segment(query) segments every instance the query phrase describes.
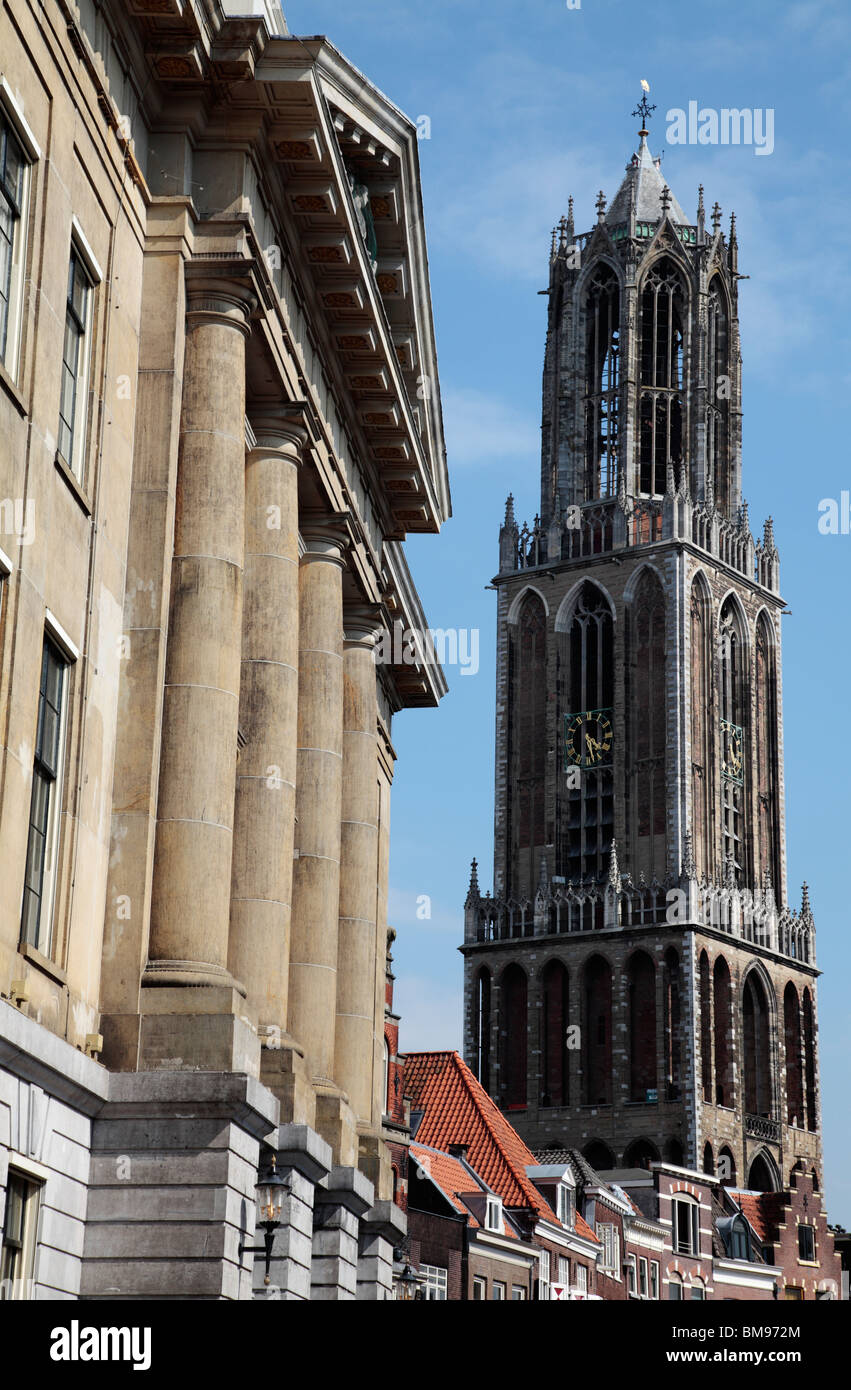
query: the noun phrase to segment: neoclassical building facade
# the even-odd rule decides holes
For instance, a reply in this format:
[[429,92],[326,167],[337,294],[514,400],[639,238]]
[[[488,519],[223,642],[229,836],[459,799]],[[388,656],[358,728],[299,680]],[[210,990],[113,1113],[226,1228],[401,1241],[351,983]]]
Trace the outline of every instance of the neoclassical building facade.
[[[385,973],[393,715],[438,702],[446,688],[441,669],[425,661],[375,662],[376,640],[390,627],[427,628],[402,545],[409,532],[436,532],[450,513],[415,127],[323,38],[293,39],[274,0],[13,0],[0,11],[0,1179],[4,1297],[251,1298],[389,1297],[392,1247],[403,1231],[385,1140]],[[253,1268],[255,1182],[274,1156],[288,1187],[269,1285]]]
[[467,900],[465,942],[466,1059],[535,1152],[575,1144],[598,1170],[666,1160],[757,1190],[786,1189],[794,1170],[822,1181],[814,923],[806,885],[799,909],[789,898],[785,854],[779,564],[771,520],[755,541],[742,491],[738,246],[734,216],[725,233],[717,203],[708,216],[701,187],[692,221],[667,187],[644,128],[612,206],[601,193],[592,231],[577,233],[572,206],[553,236],[549,275],[540,512],[532,526],[518,526],[511,497],[499,538],[495,844],[493,894],[482,892],[475,863]]

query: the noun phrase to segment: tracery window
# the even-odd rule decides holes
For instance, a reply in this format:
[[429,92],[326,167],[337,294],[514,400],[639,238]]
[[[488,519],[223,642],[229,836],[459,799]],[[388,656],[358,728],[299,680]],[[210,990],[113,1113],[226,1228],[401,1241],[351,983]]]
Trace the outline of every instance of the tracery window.
[[656,1091],[656,1023],[655,970],[652,960],[645,952],[638,951],[630,959],[628,969],[629,1040],[630,1050],[630,1100],[646,1101],[648,1091]]
[[784,1048],[785,1056],[787,1124],[803,1128],[805,1124],[803,1101],[802,1046],[801,1021],[801,1006],[795,985],[789,980],[784,991]]
[[706,439],[707,473],[712,480],[716,502],[724,514],[728,514],[729,496],[729,463],[727,446],[729,434],[729,402],[731,390],[728,348],[728,321],[725,301],[717,276],[710,285],[707,318],[707,394]]
[[670,258],[663,257],[653,265],[644,281],[640,302],[639,475],[639,491],[643,494],[660,495],[666,492],[668,463],[673,465],[675,484],[679,484],[682,472],[684,439],[683,409],[685,295],[680,274]]
[[681,1053],[680,1018],[680,974],[678,953],[671,947],[665,953],[663,965],[663,1032],[665,1081],[668,1099],[678,1099],[680,1091]]
[[593,956],[585,964],[583,975],[583,1102],[587,1104],[610,1104],[612,1099],[612,972],[608,962],[599,956]]
[[715,1103],[730,1109],[733,1105],[733,1055],[731,977],[728,965],[723,957],[717,957],[713,970],[714,1040]]
[[775,651],[767,617],[761,613],[756,630],[756,701],[755,724],[759,866],[762,877],[767,871],[779,900],[780,891],[777,801],[777,708]]
[[744,636],[738,609],[729,596],[722,608],[720,619],[720,717],[722,804],[722,848],[725,874],[731,866],[735,881],[740,887],[744,882],[745,862],[744,788],[746,768],[745,749],[743,672],[744,668]]
[[619,359],[619,290],[617,276],[609,266],[602,266],[595,272],[588,290],[586,304],[585,487],[585,500],[615,495],[617,491]]
[[561,961],[550,961],[543,972],[542,983],[542,1069],[543,1089],[541,1102],[543,1106],[558,1106],[567,1104],[569,1100],[569,1082],[567,1040],[568,1016],[568,972]]
[[[513,887],[517,893],[533,893],[539,865],[538,854],[546,842],[545,821],[545,786],[547,743],[546,717],[547,703],[546,675],[547,669],[546,634],[546,616],[543,602],[537,594],[529,593],[523,601],[511,647],[512,729],[511,764],[513,792],[513,861],[518,867],[520,882]],[[529,851],[521,863],[517,851]]]
[[755,1116],[773,1116],[773,1097],[771,1043],[771,1017],[765,985],[756,972],[752,970],[745,981],[743,996],[742,1043],[746,1112]]
[[520,965],[512,964],[504,972],[501,980],[503,1052],[503,1067],[505,1106],[509,1109],[525,1108],[527,1092],[527,978]]
[[691,731],[692,829],[693,851],[698,879],[708,876],[709,868],[711,777],[710,700],[711,696],[710,665],[710,619],[709,598],[705,582],[699,576],[693,583],[691,593]]
[[490,1038],[491,1016],[491,973],[483,966],[477,974],[474,1001],[474,1040],[477,1078],[486,1091],[490,1089]]
[[666,748],[665,603],[663,590],[655,574],[646,570],[640,579],[631,608],[632,659],[630,663],[631,750],[630,779],[631,811],[630,822],[635,829],[635,867],[649,879],[656,875],[661,879],[666,873],[666,817],[665,774]]
[[[586,581],[578,597],[569,630],[558,635],[558,679],[562,732],[565,749],[562,786],[568,786],[561,804],[562,823],[559,838],[559,872],[571,880],[603,879],[608,870],[613,831],[613,745],[603,732],[611,727],[613,696],[613,624],[611,610],[604,594],[596,585]],[[572,744],[584,761],[577,765],[567,751],[568,729],[579,730]],[[586,730],[594,730],[596,742],[589,732],[590,744],[583,742]],[[579,715],[594,715],[590,721],[577,721]]]

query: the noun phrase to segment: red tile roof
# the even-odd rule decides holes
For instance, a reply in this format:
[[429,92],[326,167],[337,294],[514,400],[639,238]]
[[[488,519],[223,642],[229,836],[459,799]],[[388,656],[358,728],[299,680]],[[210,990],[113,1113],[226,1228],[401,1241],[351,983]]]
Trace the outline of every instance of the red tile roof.
[[481,1224],[470,1210],[459,1194],[480,1194],[482,1190],[457,1158],[430,1147],[426,1147],[415,1142],[410,1145],[410,1152],[419,1164],[431,1177],[457,1211],[468,1216],[471,1226],[477,1227]]
[[754,1193],[731,1191],[731,1195],[738,1204],[749,1223],[760,1240],[766,1243],[773,1243],[777,1235],[776,1229],[781,1219],[785,1203],[783,1193],[776,1192]]
[[[526,1173],[527,1166],[538,1164],[533,1154],[489,1096],[456,1051],[406,1054],[405,1090],[412,1102],[412,1109],[425,1112],[416,1134],[418,1143],[446,1151],[453,1144],[466,1144],[468,1162],[502,1200],[508,1209],[531,1208],[540,1218],[559,1224],[556,1215]],[[596,1242],[596,1237],[577,1212],[576,1233]]]

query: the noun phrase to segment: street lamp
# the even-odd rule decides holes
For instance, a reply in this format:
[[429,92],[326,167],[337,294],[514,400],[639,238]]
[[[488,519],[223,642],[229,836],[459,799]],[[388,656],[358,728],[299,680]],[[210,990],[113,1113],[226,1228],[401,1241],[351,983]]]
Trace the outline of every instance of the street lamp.
[[260,1178],[256,1186],[256,1226],[264,1230],[264,1247],[252,1247],[241,1245],[239,1249],[240,1256],[246,1253],[265,1254],[265,1270],[264,1285],[270,1285],[270,1267],[275,1233],[282,1224],[284,1197],[291,1189],[290,1182],[278,1174],[276,1168],[276,1156],[272,1154],[269,1171],[265,1176]]
[[402,1272],[397,1278],[397,1284],[401,1287],[400,1301],[414,1301],[422,1297],[421,1280],[414,1272],[410,1264],[406,1263]]

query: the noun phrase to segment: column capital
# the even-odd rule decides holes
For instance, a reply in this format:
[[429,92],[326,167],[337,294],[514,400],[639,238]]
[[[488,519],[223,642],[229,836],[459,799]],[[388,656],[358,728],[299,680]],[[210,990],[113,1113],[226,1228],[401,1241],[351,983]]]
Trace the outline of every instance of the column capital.
[[223,265],[220,274],[213,271],[209,265],[195,267],[191,262],[186,265],[186,319],[217,324],[236,329],[248,337],[250,333],[250,318],[258,303],[257,296],[236,269]]
[[307,401],[295,401],[278,405],[259,403],[248,408],[247,419],[256,443],[251,453],[260,452],[265,454],[280,452],[298,466],[303,462],[305,451],[311,437],[307,421]]
[[343,617],[344,645],[345,649],[361,647],[371,650],[375,645],[380,632],[387,629],[388,623],[386,610],[382,604],[374,603],[344,605]]
[[320,560],[335,562],[342,566],[345,564],[345,552],[353,542],[354,536],[351,518],[349,512],[333,513],[317,513],[304,512],[300,520],[300,536],[304,545],[304,552],[301,557],[302,563]]

